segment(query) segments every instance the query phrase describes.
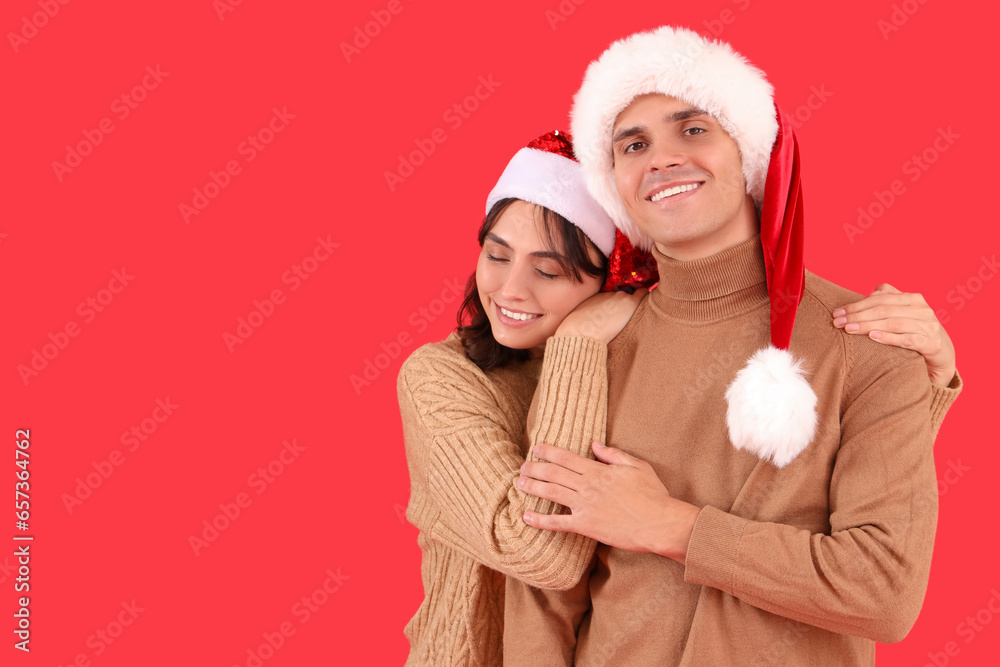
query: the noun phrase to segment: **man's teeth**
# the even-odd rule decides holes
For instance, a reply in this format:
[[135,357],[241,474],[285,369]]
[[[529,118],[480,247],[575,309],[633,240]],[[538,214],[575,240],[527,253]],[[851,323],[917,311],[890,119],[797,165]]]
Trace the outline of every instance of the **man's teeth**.
[[699,187],[700,183],[694,183],[671,187],[656,194],[650,198],[650,201],[655,202],[667,197],[689,191]]
[[508,310],[502,307],[500,307],[501,312],[506,316],[512,319],[524,321],[536,318],[540,315],[535,315],[524,313],[516,313]]

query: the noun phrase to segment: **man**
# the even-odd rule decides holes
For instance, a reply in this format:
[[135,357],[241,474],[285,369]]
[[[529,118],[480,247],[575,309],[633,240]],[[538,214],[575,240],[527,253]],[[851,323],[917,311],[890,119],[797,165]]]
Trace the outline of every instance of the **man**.
[[570,507],[572,515],[525,515],[525,522],[540,529],[576,531],[599,541],[592,574],[570,593],[540,591],[508,579],[505,620],[504,663],[596,665],[874,664],[875,642],[901,641],[917,618],[926,588],[938,513],[927,370],[920,355],[843,332],[842,307],[859,297],[803,270],[802,257],[803,214],[795,143],[762,73],[729,47],[682,29],[663,28],[614,43],[589,69],[571,114],[575,147],[592,193],[635,244],[654,250],[661,281],[608,349],[608,439],[616,448],[594,445],[597,462],[542,444],[517,483],[523,491]]

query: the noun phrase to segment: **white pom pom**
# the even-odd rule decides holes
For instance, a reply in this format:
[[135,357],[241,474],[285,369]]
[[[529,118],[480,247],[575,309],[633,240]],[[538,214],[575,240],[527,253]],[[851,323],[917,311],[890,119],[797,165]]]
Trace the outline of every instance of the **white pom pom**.
[[816,409],[818,400],[807,379],[801,365],[788,351],[770,346],[756,352],[730,385],[726,393],[728,403],[727,424],[731,441],[737,449],[746,449],[780,468],[788,464],[812,441],[818,420]]

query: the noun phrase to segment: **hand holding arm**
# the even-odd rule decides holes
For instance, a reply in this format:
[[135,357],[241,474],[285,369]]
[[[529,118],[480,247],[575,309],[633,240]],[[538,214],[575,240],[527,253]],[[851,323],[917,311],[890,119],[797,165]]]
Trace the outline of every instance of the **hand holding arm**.
[[918,294],[902,293],[891,285],[884,283],[877,286],[869,297],[834,311],[834,326],[854,334],[866,334],[877,342],[915,350],[924,356],[929,378],[932,384],[932,401],[931,406],[932,432],[935,438],[948,411],[962,389],[962,382],[955,365],[955,348],[948,334],[922,296]]
[[699,512],[697,507],[673,498],[648,463],[617,449],[595,442],[593,448],[597,462],[544,444],[536,447],[536,453],[543,461],[525,463],[517,485],[525,492],[555,501],[570,508],[573,514],[546,516],[531,512],[526,513],[525,522],[546,530],[578,532],[608,545],[632,551],[657,553],[683,563],[690,535]]

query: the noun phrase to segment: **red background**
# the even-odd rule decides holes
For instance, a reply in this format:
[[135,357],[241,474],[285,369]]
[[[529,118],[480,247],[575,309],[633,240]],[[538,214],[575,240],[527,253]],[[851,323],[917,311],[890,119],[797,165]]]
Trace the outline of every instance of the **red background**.
[[[31,428],[31,654],[16,651],[7,629],[2,664],[69,664],[81,653],[95,665],[238,665],[285,621],[296,628],[266,665],[402,664],[408,649],[401,630],[422,599],[415,529],[400,520],[409,489],[395,394],[395,373],[414,346],[444,338],[453,326],[455,304],[435,301],[475,266],[475,234],[486,195],[512,152],[546,129],[566,128],[569,105],[587,64],[614,39],[667,22],[719,34],[766,71],[787,111],[807,105],[814,86],[830,95],[799,112],[807,217],[807,266],[822,276],[866,294],[881,280],[924,294],[947,320],[967,389],[948,417],[935,448],[941,476],[953,461],[969,469],[953,482],[944,482],[934,563],[923,614],[905,642],[878,648],[879,665],[922,665],[954,640],[959,650],[949,664],[984,665],[1000,650],[1000,620],[986,625],[967,642],[956,626],[982,609],[999,586],[995,532],[997,437],[985,417],[995,409],[996,356],[992,353],[1000,280],[986,280],[969,299],[956,297],[1000,246],[994,210],[984,196],[995,189],[995,6],[965,1],[898,4],[897,30],[882,34],[895,9],[890,1],[809,3],[714,0],[673,7],[660,2],[414,2],[329,3],[245,1],[220,15],[211,0],[158,4],[117,1],[69,2],[33,33],[22,21],[40,11],[39,0],[9,0],[1,11],[5,140],[0,250],[4,328],[0,380],[6,455],[0,450],[0,498],[14,495],[14,430]],[[276,288],[287,299],[231,353],[223,336]],[[178,209],[232,159],[240,170],[189,224]],[[898,178],[906,189],[853,243],[843,228]],[[242,492],[252,501],[198,556],[188,541]],[[107,117],[115,127],[60,183],[52,167]],[[178,406],[133,453],[119,439],[167,397]],[[295,291],[281,277],[313,252],[319,236],[340,245]],[[70,513],[64,497],[117,450],[122,464]],[[71,321],[81,330],[27,383],[18,371]],[[248,477],[277,457],[286,438],[305,448],[259,495]],[[270,122],[273,107],[295,116],[251,162],[238,147]],[[903,169],[912,156],[932,147],[940,127],[959,136],[915,182]],[[100,293],[121,267],[135,278],[89,323],[77,306]],[[98,656],[93,638],[133,599],[144,611]],[[168,73],[123,120],[111,103],[143,81],[148,66]],[[437,129],[445,139],[391,190],[385,176]],[[293,605],[323,585],[327,568],[340,575],[339,587],[303,624]],[[378,355],[402,334],[408,341],[367,386],[351,384]],[[0,568],[0,628],[13,628],[14,574]],[[481,76],[496,86],[460,122],[446,112],[475,93]],[[0,567],[14,546],[13,506],[0,512]],[[359,37],[374,12],[384,23],[366,43]],[[12,45],[10,32],[32,35]]]

